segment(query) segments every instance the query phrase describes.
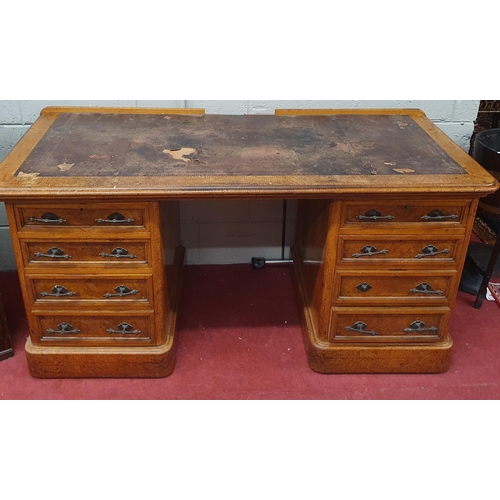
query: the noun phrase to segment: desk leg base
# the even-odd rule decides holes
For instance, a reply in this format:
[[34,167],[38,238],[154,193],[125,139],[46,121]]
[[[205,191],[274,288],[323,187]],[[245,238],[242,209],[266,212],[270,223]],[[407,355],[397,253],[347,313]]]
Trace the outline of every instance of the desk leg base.
[[318,340],[314,334],[314,330],[307,307],[303,311],[302,323],[303,337],[309,366],[314,371],[327,374],[382,373],[442,373],[447,371],[450,365],[453,342],[449,334],[444,341],[430,344],[372,344],[368,345],[354,344],[329,344]]
[[30,374],[37,378],[158,378],[165,377],[171,374],[175,365],[175,346],[172,336],[169,342],[161,346],[156,347],[124,348],[60,348],[34,346],[29,338],[26,344],[26,352]]
[[310,368],[316,372],[328,374],[369,373],[441,373],[447,371],[451,360],[452,340],[449,335],[445,341],[430,345],[394,345],[366,346],[358,345],[326,346],[318,344],[311,340],[307,332],[305,338],[306,349]]

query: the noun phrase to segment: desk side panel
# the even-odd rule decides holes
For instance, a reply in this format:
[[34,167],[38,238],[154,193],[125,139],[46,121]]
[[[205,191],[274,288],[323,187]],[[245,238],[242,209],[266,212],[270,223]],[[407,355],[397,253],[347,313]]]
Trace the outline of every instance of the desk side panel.
[[328,309],[330,305],[331,289],[333,285],[333,278],[335,258],[336,247],[334,243],[338,237],[338,216],[340,212],[340,204],[331,200],[301,200],[299,204],[296,244],[294,249],[294,253],[300,277],[305,309],[311,321],[318,339],[326,339],[328,327]]
[[182,276],[185,258],[185,250],[180,243],[180,209],[178,200],[159,203],[160,213],[160,224],[158,228],[161,234],[162,264],[163,269],[158,271],[157,276],[161,275],[164,282],[165,291],[163,297],[164,309],[166,316],[167,326],[167,330],[171,335],[175,333],[175,328],[182,284]]

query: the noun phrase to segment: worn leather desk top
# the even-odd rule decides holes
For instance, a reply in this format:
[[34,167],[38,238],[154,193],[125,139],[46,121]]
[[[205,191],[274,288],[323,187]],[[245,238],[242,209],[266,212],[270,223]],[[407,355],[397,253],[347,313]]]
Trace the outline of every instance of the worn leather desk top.
[[79,108],[47,108],[0,168],[0,199],[64,194],[68,197],[97,195],[118,196],[179,197],[191,195],[248,196],[268,196],[275,195],[295,197],[354,192],[384,193],[408,189],[412,192],[443,191],[495,191],[495,181],[418,110],[401,110],[384,113],[380,110],[349,113],[345,111],[327,115],[263,115],[241,116],[211,115],[178,115],[156,112],[129,113],[125,110],[94,112]]

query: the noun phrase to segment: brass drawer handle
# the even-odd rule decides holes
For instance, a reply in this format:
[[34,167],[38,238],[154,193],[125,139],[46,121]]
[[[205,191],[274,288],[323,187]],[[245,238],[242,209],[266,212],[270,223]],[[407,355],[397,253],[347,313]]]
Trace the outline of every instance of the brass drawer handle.
[[65,287],[60,285],[56,285],[52,290],[52,293],[46,292],[41,292],[40,296],[45,297],[68,297],[77,295],[76,292],[69,292]]
[[112,297],[122,297],[126,296],[135,295],[140,292],[138,291],[140,290],[133,290],[126,286],[122,285],[121,285],[115,288],[115,294],[109,293],[104,294],[103,296],[108,299]]
[[129,253],[126,249],[119,247],[118,247],[114,249],[109,254],[104,252],[99,254],[102,258],[122,258],[135,259],[138,257],[137,256],[133,254],[129,254]]
[[81,330],[76,329],[75,330],[71,324],[64,322],[57,326],[58,330],[48,329],[47,328],[46,333],[52,334],[56,333],[57,334],[76,334],[81,333]]
[[377,255],[381,255],[389,253],[387,252],[389,251],[385,249],[380,251],[378,251],[375,247],[367,245],[369,246],[366,246],[361,249],[361,253],[356,253],[351,256],[354,258],[367,257]]
[[418,320],[412,323],[408,328],[404,329],[405,334],[406,333],[412,333],[417,332],[415,333],[424,332],[437,332],[439,328],[433,327],[426,327],[426,326],[425,322]]
[[28,218],[29,223],[30,222],[36,222],[50,224],[65,224],[67,221],[58,217],[58,216],[50,212],[49,212],[42,215],[41,218],[32,217]]
[[420,293],[431,295],[444,295],[444,292],[440,290],[434,290],[430,284],[424,282],[419,284],[416,288],[411,289],[410,292],[415,294]]
[[123,323],[122,323],[117,326],[118,330],[111,329],[107,329],[106,331],[107,333],[116,334],[126,334],[137,335],[141,333],[141,330],[134,330],[133,326],[125,322]]
[[361,321],[358,321],[351,326],[347,326],[344,328],[348,331],[375,336],[379,335],[378,334],[378,333],[374,331],[369,331],[365,329],[369,327],[367,324]]
[[394,218],[395,217],[391,215],[383,216],[382,215],[379,211],[375,210],[368,210],[364,215],[360,215],[356,216],[356,219],[361,220],[370,220],[374,221],[383,220],[393,220]]
[[428,246],[422,249],[423,254],[419,254],[414,257],[417,259],[421,259],[426,257],[430,257],[438,255],[446,254],[450,253],[451,249],[445,249],[441,251],[437,250],[439,249],[433,245],[428,245]]
[[121,214],[117,212],[113,212],[115,213],[109,214],[107,219],[103,219],[101,218],[95,219],[96,224],[97,223],[131,223],[135,222],[134,219],[129,218],[127,219]]
[[45,254],[43,253],[37,252],[33,255],[38,258],[43,257],[45,257],[55,259],[65,259],[67,260],[72,258],[72,256],[65,254],[64,251],[56,247],[54,247],[50,249]]
[[459,218],[458,215],[453,214],[447,215],[445,215],[442,211],[438,210],[433,210],[426,215],[421,217],[422,220],[455,220]]

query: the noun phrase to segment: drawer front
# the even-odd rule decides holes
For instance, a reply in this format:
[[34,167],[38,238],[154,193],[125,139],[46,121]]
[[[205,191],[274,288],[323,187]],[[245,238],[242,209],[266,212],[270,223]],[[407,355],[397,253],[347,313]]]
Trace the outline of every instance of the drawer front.
[[147,225],[147,205],[137,205],[132,203],[128,205],[99,204],[51,205],[21,205],[17,207],[19,228],[48,227],[58,228],[73,227],[132,227],[145,229]]
[[387,342],[392,343],[430,342],[442,340],[447,336],[447,329],[449,318],[449,309],[445,308],[427,309],[427,310],[415,308],[385,310],[381,308],[359,308],[355,310],[349,309],[332,308],[328,340],[332,343],[344,342],[375,343]]
[[82,345],[99,346],[150,345],[154,340],[154,323],[150,316],[143,316],[124,314],[120,316],[77,316],[70,314],[64,316],[48,315],[37,316],[39,327],[32,337],[32,341],[36,344],[48,344],[56,346],[78,346]]
[[419,305],[447,305],[449,296],[455,279],[457,275],[453,273],[446,275],[434,276],[430,273],[415,275],[396,273],[389,275],[376,275],[368,273],[353,275],[337,273],[334,295],[334,303],[357,305],[376,305],[381,303],[385,305],[405,303]]
[[425,240],[399,236],[387,236],[383,237],[375,236],[349,236],[341,235],[339,239],[340,250],[339,255],[339,263],[349,263],[360,267],[374,265],[378,265],[382,263],[393,264],[398,263],[423,267],[431,265],[456,264],[462,241],[462,236],[451,237],[431,236]]
[[128,307],[151,307],[153,302],[152,283],[151,278],[99,278],[101,277],[75,279],[61,276],[56,278],[28,279],[28,288],[32,291],[33,303],[38,306],[53,307],[67,307],[92,304],[103,308],[119,306],[124,303]]
[[437,201],[433,203],[427,200],[423,202],[383,202],[377,201],[372,203],[360,202],[346,202],[343,208],[342,225],[365,224],[373,224],[379,226],[392,226],[399,223],[410,224],[449,226],[464,226],[466,218],[468,204],[464,202],[447,202]]
[[66,266],[78,263],[106,264],[119,265],[147,264],[150,260],[149,255],[149,242],[128,241],[112,242],[87,241],[77,242],[57,241],[52,243],[44,242],[24,242],[24,257],[27,265],[45,265],[48,263],[59,266]]

